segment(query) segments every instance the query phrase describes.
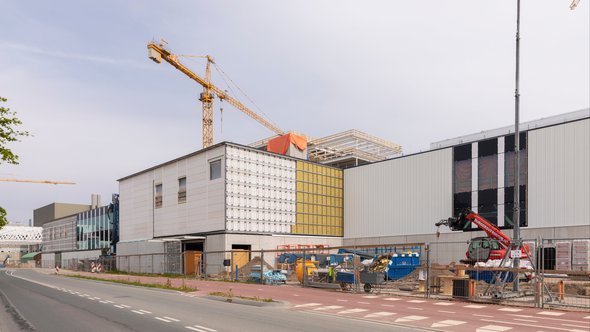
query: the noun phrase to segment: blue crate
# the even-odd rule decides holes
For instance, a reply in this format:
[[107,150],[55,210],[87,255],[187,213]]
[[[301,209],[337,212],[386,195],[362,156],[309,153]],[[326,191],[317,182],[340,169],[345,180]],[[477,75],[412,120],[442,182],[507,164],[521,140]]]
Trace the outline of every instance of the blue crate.
[[354,273],[352,272],[346,272],[338,271],[336,275],[336,282],[341,283],[354,283]]
[[387,272],[387,279],[390,280],[397,280],[402,278],[408,275],[413,272],[416,268],[415,266],[397,266],[395,267],[390,267]]

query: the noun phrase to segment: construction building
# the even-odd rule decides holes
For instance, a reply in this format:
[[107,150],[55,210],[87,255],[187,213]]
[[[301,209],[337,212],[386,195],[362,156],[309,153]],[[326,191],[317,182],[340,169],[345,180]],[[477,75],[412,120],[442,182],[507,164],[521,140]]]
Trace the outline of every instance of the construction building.
[[[456,215],[462,209],[468,208],[480,214],[512,237],[514,193],[514,126],[501,128],[433,143],[430,151],[405,156],[344,170],[344,245],[354,245],[388,243],[446,243],[433,259],[443,262],[457,261],[464,256],[466,242],[471,238],[485,235],[480,231],[451,232],[447,230],[437,238],[434,222]],[[520,147],[520,215],[521,238],[531,240],[541,237],[548,239],[590,238],[590,109],[577,111],[521,124]]]
[[18,226],[6,225],[0,229],[0,265],[9,264],[20,261],[21,257],[29,253],[38,251],[42,241],[41,233],[42,231],[41,227]]

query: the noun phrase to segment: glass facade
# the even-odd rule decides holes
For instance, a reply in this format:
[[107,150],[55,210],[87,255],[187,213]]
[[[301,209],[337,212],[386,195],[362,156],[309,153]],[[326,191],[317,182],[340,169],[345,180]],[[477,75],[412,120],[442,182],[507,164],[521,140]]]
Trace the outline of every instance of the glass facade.
[[108,249],[111,247],[113,232],[112,213],[107,206],[104,206],[80,213],[77,215],[76,226],[76,245],[78,250],[85,250]]
[[296,176],[297,188],[297,200],[296,205],[297,213],[296,224],[292,228],[292,234],[318,235],[335,236],[343,236],[343,174],[342,170],[329,167],[301,161],[297,161],[297,172]]

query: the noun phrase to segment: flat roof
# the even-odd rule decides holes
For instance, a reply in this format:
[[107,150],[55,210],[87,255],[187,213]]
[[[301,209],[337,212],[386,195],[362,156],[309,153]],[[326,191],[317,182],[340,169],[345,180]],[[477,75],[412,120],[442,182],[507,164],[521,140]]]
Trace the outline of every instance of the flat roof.
[[[430,149],[437,149],[454,146],[466,143],[479,141],[490,138],[508,135],[514,133],[514,125],[511,125],[499,128],[466,135],[435,142],[430,144]],[[527,131],[541,128],[588,118],[590,118],[590,108],[580,110],[552,116],[522,123],[520,125],[520,131]]]

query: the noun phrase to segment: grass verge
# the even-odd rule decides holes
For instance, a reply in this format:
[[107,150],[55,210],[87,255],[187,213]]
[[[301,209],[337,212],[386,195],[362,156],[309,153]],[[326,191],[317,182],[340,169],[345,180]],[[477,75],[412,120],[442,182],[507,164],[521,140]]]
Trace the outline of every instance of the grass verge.
[[141,283],[138,279],[137,281],[125,280],[112,280],[86,276],[80,275],[62,275],[64,276],[74,278],[84,279],[98,281],[102,281],[122,284],[136,286],[152,288],[171,290],[186,292],[193,292],[198,290],[197,288],[186,286],[183,281],[181,287],[173,287],[169,278],[165,284]]
[[275,301],[271,298],[250,297],[242,296],[234,296],[231,290],[231,289],[227,292],[212,292],[208,294],[211,296],[217,296],[226,298],[227,303],[228,302],[232,302],[232,299],[235,298],[254,301],[261,302],[267,302],[265,303],[274,302]]

